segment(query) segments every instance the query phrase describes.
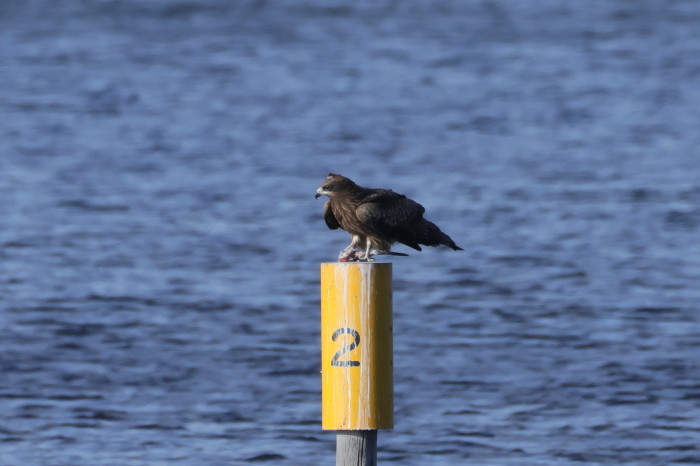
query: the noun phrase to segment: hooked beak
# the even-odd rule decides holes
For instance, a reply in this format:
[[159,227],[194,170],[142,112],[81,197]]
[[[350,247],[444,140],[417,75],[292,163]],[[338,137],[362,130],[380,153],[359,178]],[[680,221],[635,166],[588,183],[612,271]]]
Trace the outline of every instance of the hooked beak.
[[323,195],[328,193],[324,190],[320,187],[316,190],[315,199],[317,199]]
[[316,198],[314,199],[319,199],[317,198],[321,197],[321,194],[317,192],[314,197]]

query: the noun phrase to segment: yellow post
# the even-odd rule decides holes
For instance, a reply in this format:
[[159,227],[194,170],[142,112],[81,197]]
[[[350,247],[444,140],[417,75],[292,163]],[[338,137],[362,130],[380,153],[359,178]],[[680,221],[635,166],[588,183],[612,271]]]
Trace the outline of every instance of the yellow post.
[[391,292],[392,270],[390,263],[357,262],[335,262],[321,264],[322,409],[322,428],[328,430],[372,430],[393,428],[393,347],[392,324],[392,296]]

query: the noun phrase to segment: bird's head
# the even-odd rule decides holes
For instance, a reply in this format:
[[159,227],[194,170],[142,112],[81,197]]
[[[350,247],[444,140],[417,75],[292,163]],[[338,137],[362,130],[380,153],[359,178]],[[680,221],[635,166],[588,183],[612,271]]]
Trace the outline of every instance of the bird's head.
[[316,200],[317,199],[324,194],[330,198],[351,188],[357,185],[351,180],[341,175],[333,173],[329,173],[327,177],[317,190],[315,196]]

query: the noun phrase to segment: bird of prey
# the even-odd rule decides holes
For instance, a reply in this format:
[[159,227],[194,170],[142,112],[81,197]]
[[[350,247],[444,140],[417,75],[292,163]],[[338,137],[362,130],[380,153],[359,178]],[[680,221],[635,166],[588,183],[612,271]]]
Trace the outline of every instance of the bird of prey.
[[315,198],[325,195],[330,199],[324,204],[324,221],[330,229],[343,229],[351,235],[351,244],[341,251],[338,260],[342,262],[357,261],[371,261],[373,255],[408,255],[390,251],[391,246],[398,242],[420,251],[420,245],[434,246],[445,245],[456,251],[461,250],[449,236],[441,231],[435,224],[423,218],[424,207],[403,195],[388,189],[372,189],[359,186],[348,178],[331,172],[317,190]]

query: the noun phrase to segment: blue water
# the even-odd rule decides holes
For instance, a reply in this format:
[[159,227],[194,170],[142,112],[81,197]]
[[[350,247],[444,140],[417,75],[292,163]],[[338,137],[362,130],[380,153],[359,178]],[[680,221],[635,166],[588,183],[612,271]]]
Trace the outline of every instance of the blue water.
[[333,464],[334,434],[320,431],[319,262],[334,260],[349,240],[343,232],[326,230],[314,192],[329,170],[342,173],[367,186],[393,188],[424,204],[428,216],[466,250],[431,249],[394,260],[396,430],[379,434],[380,463],[404,465],[700,464],[700,154],[700,4],[694,1],[372,1],[298,1],[34,0],[0,5],[0,465],[64,466],[148,465]]

